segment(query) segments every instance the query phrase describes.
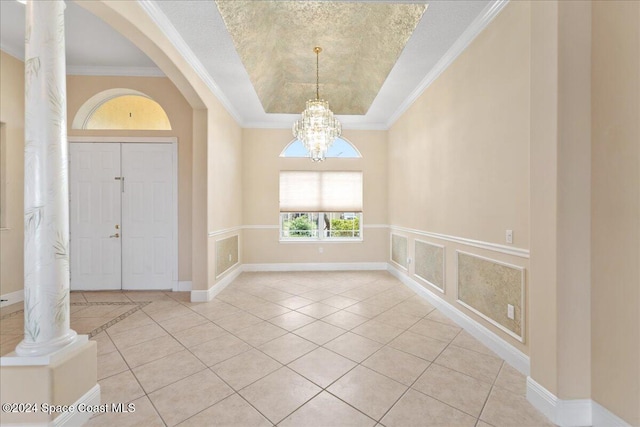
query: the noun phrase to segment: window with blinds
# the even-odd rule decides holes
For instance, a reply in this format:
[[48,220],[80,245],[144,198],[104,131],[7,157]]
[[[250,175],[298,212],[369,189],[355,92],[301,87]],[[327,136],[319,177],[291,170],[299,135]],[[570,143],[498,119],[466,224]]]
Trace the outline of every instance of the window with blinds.
[[280,171],[280,240],[325,240],[329,239],[340,240],[362,240],[363,183],[362,172],[358,171]]

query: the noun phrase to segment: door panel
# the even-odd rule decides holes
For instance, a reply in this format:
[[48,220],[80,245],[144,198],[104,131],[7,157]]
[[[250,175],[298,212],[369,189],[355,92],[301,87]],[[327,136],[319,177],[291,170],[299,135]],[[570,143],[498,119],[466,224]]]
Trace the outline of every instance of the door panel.
[[174,165],[173,147],[169,144],[131,144],[122,144],[122,171],[125,178],[122,200],[122,289],[169,289],[173,288],[174,250],[176,238],[174,231],[175,212],[173,175]]
[[71,242],[70,246],[71,264],[71,290],[101,290],[121,288],[121,248],[120,239],[111,236],[119,232],[115,226],[121,224],[121,182],[113,178],[120,176],[120,144],[98,143],[70,143],[70,223]]

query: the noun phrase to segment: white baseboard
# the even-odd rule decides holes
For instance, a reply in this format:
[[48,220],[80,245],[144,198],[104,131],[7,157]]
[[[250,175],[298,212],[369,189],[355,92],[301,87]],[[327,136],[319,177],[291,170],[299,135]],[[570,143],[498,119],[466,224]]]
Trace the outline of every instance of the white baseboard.
[[497,354],[512,366],[524,375],[529,375],[530,369],[530,361],[528,356],[507,342],[499,336],[473,319],[439,296],[423,286],[412,278],[389,263],[387,270],[407,286],[426,299],[439,310],[486,346]]
[[237,265],[239,266],[229,273],[221,280],[207,290],[191,290],[191,302],[206,302],[210,301],[236,278],[242,273],[243,269],[241,265]]
[[0,296],[0,299],[4,300],[8,300],[0,303],[0,307],[4,307],[13,304],[18,303],[24,301],[24,290],[20,290],[14,292],[8,293]]
[[592,423],[593,427],[631,427],[631,425],[614,414],[596,402],[592,400]]
[[191,291],[192,289],[192,281],[178,281],[174,283],[173,292],[180,292]]
[[592,425],[592,403],[591,399],[584,399],[564,400],[560,399],[530,377],[527,377],[527,400],[538,410],[558,426],[565,427],[583,427]]
[[[77,411],[63,413],[54,419],[49,425],[53,427],[69,426],[70,427],[81,426],[88,422],[93,414],[92,412],[82,412],[75,410]],[[100,405],[101,394],[100,385],[98,383],[93,387],[78,400],[72,406],[78,409],[78,405],[83,404],[87,406],[91,406]]]
[[243,264],[243,271],[258,272],[295,271],[354,271],[377,270],[387,270],[387,262],[363,262],[361,263],[276,263],[254,264]]

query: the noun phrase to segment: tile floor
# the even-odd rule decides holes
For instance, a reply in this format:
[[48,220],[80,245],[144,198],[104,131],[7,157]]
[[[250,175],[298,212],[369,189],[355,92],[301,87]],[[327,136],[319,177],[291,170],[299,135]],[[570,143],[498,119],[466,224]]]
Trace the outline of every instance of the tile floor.
[[[386,272],[297,272],[293,273],[244,273],[209,303],[190,303],[188,293],[154,292],[72,292],[71,325],[77,332],[90,334],[98,344],[98,373],[103,402],[134,402],[135,413],[98,415],[91,419],[90,426],[319,426],[323,427],[344,426],[551,426],[525,399],[525,377]],[[11,352],[22,337],[22,314],[11,307],[2,309],[0,353]]]

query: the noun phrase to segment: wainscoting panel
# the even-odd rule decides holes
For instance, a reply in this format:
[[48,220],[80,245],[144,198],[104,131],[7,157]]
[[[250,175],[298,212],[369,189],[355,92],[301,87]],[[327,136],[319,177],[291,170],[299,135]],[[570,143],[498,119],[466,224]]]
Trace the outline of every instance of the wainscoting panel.
[[408,269],[407,256],[407,237],[394,234],[391,234],[391,260],[401,267],[406,270]]
[[415,240],[415,276],[440,291],[444,293],[445,289],[445,246],[435,244],[420,240]]
[[[523,267],[512,265],[457,250],[457,292],[458,302],[473,311],[520,341],[524,343],[524,311],[525,273]],[[514,319],[508,318],[508,303],[514,307]]]
[[216,241],[216,277],[218,277],[239,262],[239,236],[235,235],[222,239]]

